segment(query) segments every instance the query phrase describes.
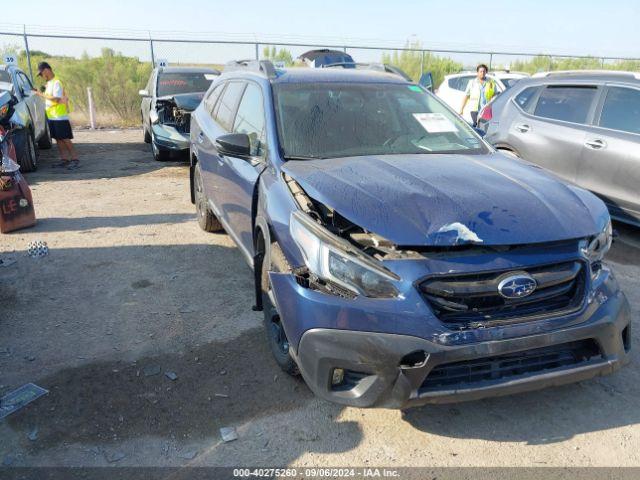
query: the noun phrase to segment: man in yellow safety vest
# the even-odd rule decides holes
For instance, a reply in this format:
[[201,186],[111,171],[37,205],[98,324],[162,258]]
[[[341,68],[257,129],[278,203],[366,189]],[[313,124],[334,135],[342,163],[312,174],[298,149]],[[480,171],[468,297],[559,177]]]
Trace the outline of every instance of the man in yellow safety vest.
[[71,170],[79,167],[79,163],[72,140],[73,134],[69,120],[69,101],[65,91],[61,82],[55,75],[50,65],[46,62],[40,62],[38,65],[38,76],[43,77],[47,81],[44,93],[34,90],[36,94],[45,99],[47,120],[51,136],[56,140],[61,160],[61,162],[52,166],[56,167],[63,167]]
[[469,111],[474,127],[477,123],[478,112],[496,95],[496,86],[494,81],[487,77],[488,67],[483,64],[477,65],[477,77],[468,82],[463,103],[459,113],[463,115],[465,111],[465,107],[469,107]]

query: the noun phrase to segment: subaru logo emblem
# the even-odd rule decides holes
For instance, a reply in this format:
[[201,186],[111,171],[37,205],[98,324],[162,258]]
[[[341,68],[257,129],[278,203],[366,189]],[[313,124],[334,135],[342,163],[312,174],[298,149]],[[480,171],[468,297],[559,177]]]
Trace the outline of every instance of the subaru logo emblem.
[[498,291],[501,296],[507,299],[517,299],[526,297],[532,294],[537,287],[537,281],[525,272],[514,274],[509,276],[500,281],[498,285]]

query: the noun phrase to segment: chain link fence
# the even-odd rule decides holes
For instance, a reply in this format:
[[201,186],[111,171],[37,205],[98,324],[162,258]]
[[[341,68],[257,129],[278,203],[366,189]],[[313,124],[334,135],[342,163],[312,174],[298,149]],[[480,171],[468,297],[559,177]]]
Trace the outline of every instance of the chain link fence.
[[417,80],[423,72],[431,71],[437,86],[447,74],[475,68],[476,64],[483,63],[494,69],[529,72],[568,69],[612,69],[640,71],[640,58],[605,57],[489,51],[472,51],[431,48],[414,41],[402,46],[386,46],[371,44],[363,39],[361,44],[346,41],[341,44],[334,38],[325,44],[292,40],[282,41],[271,38],[239,39],[240,35],[228,34],[221,35],[187,34],[177,32],[145,33],[114,29],[95,31],[89,34],[82,30],[65,29],[61,31],[55,27],[33,27],[0,24],[0,53],[4,56],[8,53],[15,54],[20,67],[30,75],[36,87],[42,87],[42,81],[35,76],[37,63],[43,60],[49,61],[58,75],[63,81],[73,105],[72,119],[77,126],[89,125],[89,104],[87,91],[91,88],[98,126],[138,126],[140,119],[140,101],[137,90],[144,88],[154,64],[163,59],[171,65],[194,66],[210,66],[222,70],[227,62],[236,59],[257,59],[270,58],[292,66],[303,52],[313,48],[330,48],[346,51],[358,62],[381,62],[395,64]]

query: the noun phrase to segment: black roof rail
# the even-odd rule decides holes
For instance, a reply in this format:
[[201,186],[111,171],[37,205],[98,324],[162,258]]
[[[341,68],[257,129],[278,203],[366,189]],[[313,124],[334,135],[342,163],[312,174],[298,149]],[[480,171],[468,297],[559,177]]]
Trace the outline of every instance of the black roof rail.
[[331,68],[335,67],[352,68],[356,68],[367,69],[376,71],[389,73],[397,75],[410,82],[412,82],[412,80],[403,70],[398,67],[388,64],[378,63],[374,62],[370,63],[346,62],[335,62],[337,63],[327,64],[322,66],[322,68]]
[[228,62],[225,66],[224,71],[226,72],[231,71],[246,70],[263,73],[269,78],[273,78],[277,75],[273,63],[269,60],[261,60],[243,59],[241,60],[236,60]]

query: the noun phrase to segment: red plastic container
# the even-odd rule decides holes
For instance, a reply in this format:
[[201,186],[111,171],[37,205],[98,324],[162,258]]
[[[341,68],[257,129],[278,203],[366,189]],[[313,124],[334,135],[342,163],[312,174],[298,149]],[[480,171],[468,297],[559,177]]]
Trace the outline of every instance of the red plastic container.
[[[2,158],[0,161],[0,233],[5,233],[32,226],[36,223],[36,219],[33,204],[31,191],[26,181],[19,171],[19,166],[12,160],[14,152],[13,144],[9,140],[5,140],[2,145]],[[0,135],[5,134],[1,130]]]

